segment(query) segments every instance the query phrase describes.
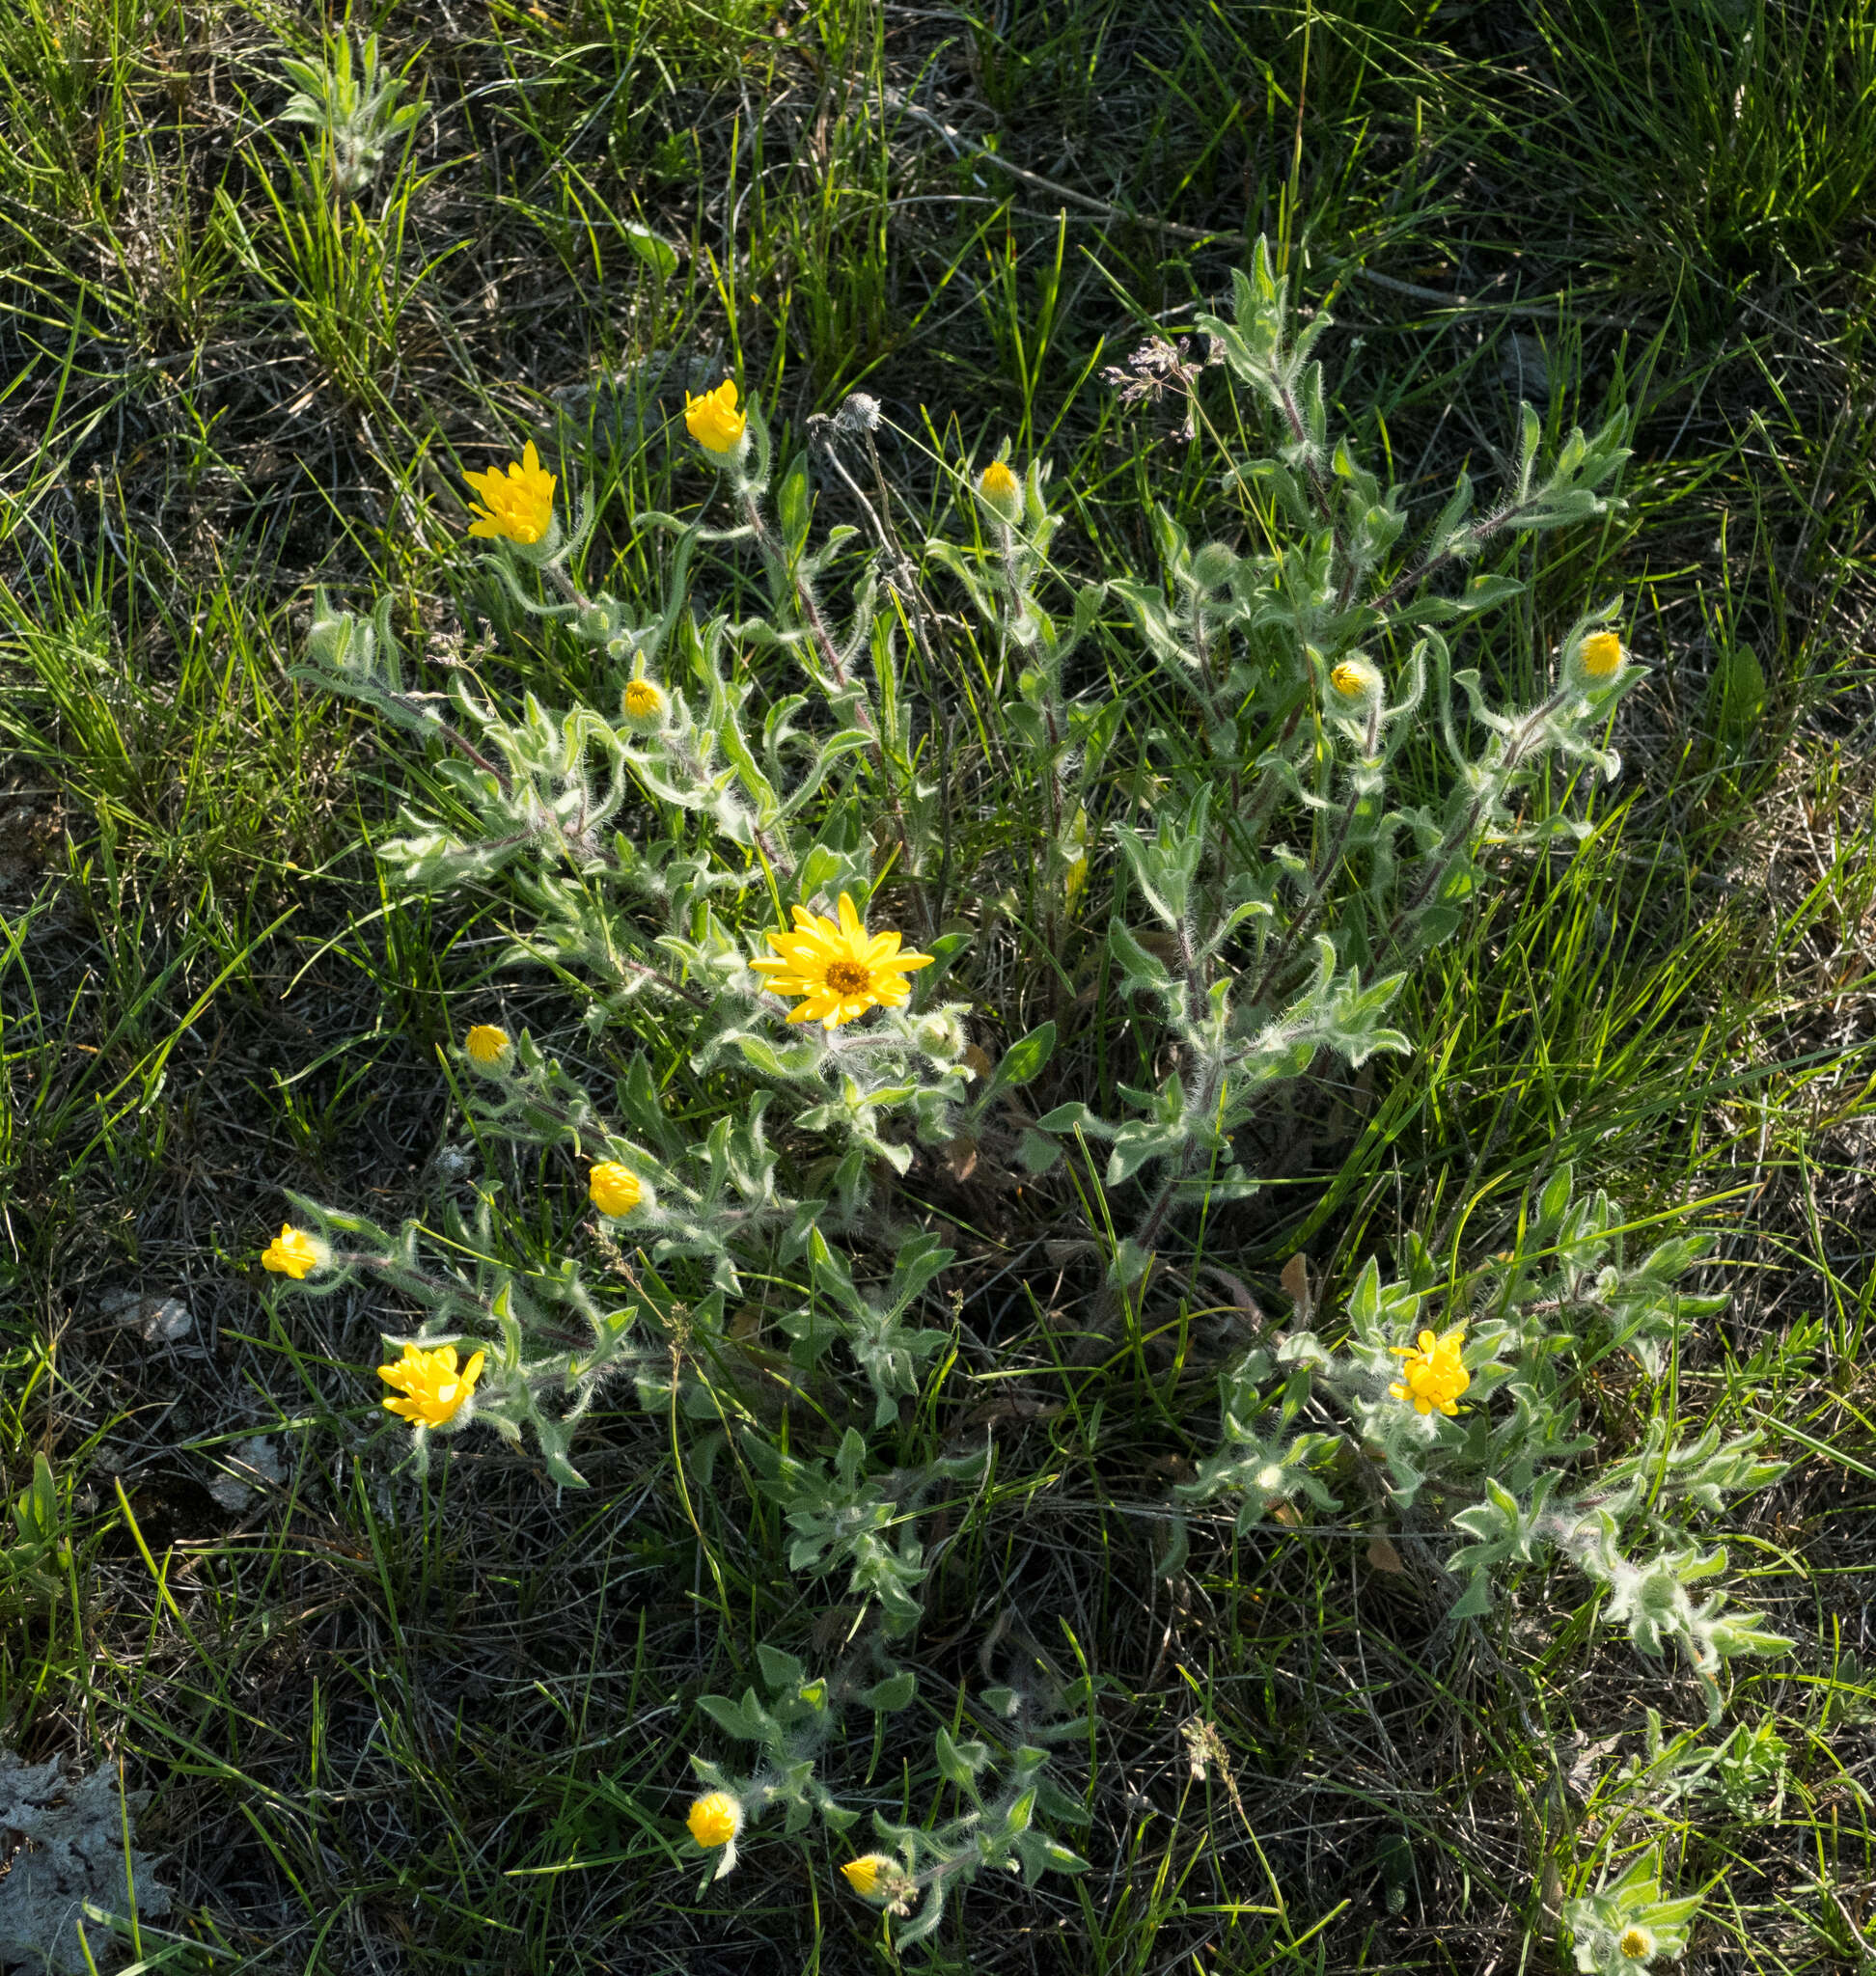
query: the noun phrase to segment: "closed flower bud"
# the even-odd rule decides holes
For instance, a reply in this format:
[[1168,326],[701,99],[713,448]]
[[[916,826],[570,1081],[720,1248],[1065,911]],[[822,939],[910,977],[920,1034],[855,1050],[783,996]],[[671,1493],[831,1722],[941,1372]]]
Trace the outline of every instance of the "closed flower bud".
[[865,1900],[891,1900],[903,1891],[906,1877],[898,1862],[888,1855],[874,1852],[862,1855],[841,1865],[840,1870],[854,1892]]
[[499,1068],[510,1053],[512,1043],[507,1032],[497,1025],[480,1024],[469,1029],[464,1038],[464,1050],[473,1067],[483,1070]]
[[302,1280],[313,1271],[326,1267],[332,1258],[329,1247],[317,1238],[290,1224],[283,1224],[280,1234],[262,1252],[262,1263],[266,1272],[287,1276],[295,1280]]
[[977,492],[1002,522],[1012,527],[1021,520],[1024,512],[1024,496],[1021,482],[1005,460],[1000,458],[991,460],[977,480]]
[[662,725],[666,707],[665,696],[653,682],[639,675],[628,681],[621,694],[621,710],[627,721],[638,727],[649,728]]
[[1608,685],[1619,675],[1626,662],[1626,656],[1617,634],[1608,631],[1596,631],[1584,638],[1575,649],[1573,669],[1582,684],[1593,690]]
[[740,1802],[728,1793],[719,1791],[700,1796],[690,1806],[686,1821],[691,1836],[698,1845],[706,1850],[716,1850],[734,1840],[742,1828],[745,1816]]
[[333,610],[324,589],[316,589],[312,618],[306,641],[307,655],[315,664],[338,671],[370,672],[376,644],[372,625],[349,612]]
[[590,1176],[590,1198],[602,1215],[615,1219],[624,1217],[640,1204],[644,1192],[643,1184],[636,1174],[620,1163],[608,1161],[593,1164]]
[[962,1056],[967,1046],[967,1040],[961,1023],[955,1015],[944,1010],[934,1010],[919,1018],[913,1026],[913,1032],[922,1051],[940,1062],[953,1062]]
[[1343,659],[1333,668],[1328,677],[1336,711],[1366,714],[1380,698],[1384,684],[1381,673],[1371,662],[1359,656]]

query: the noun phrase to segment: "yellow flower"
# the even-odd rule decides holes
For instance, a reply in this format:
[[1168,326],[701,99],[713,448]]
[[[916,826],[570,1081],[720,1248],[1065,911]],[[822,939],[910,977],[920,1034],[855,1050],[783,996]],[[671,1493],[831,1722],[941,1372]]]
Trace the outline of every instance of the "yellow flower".
[[648,722],[661,718],[664,708],[664,698],[658,688],[648,680],[635,677],[625,685],[622,695],[622,709],[627,718],[635,721]]
[[1600,684],[1614,678],[1622,667],[1625,655],[1617,634],[1600,630],[1584,639],[1579,651],[1579,661],[1585,675]]
[[312,1270],[322,1266],[329,1258],[329,1251],[324,1245],[309,1234],[289,1224],[283,1224],[280,1235],[271,1242],[262,1256],[262,1267],[268,1272],[285,1275],[295,1280],[303,1280]]
[[999,458],[989,462],[978,479],[977,492],[1002,520],[1012,525],[1022,518],[1024,500],[1021,483],[1007,462]]
[[529,547],[543,540],[552,525],[555,477],[541,469],[535,444],[529,441],[519,463],[510,462],[505,480],[500,469],[492,468],[481,474],[469,473],[464,477],[480,496],[482,505],[471,504],[476,518],[469,530],[471,537],[504,537]]
[[1457,1399],[1471,1385],[1470,1375],[1459,1360],[1465,1327],[1461,1326],[1438,1338],[1429,1331],[1420,1331],[1417,1347],[1393,1347],[1393,1352],[1403,1358],[1402,1381],[1390,1386],[1391,1397],[1412,1404],[1422,1416],[1436,1410],[1449,1416],[1457,1414]]
[[1384,683],[1378,669],[1366,659],[1358,656],[1340,661],[1331,670],[1328,682],[1338,699],[1348,703],[1350,710],[1368,711],[1379,698]]
[[726,378],[716,389],[696,398],[686,392],[685,423],[690,435],[711,453],[721,455],[734,453],[744,440],[747,423],[746,416],[736,410],[738,395],[733,381]]
[[742,1829],[744,1816],[741,1804],[728,1793],[718,1791],[700,1796],[690,1806],[687,1816],[687,1825],[692,1837],[699,1846],[706,1850],[714,1850],[731,1842]]
[[590,1176],[590,1197],[602,1214],[610,1218],[622,1218],[640,1203],[644,1187],[638,1176],[621,1163],[607,1161],[593,1164]]
[[931,964],[933,956],[899,952],[901,936],[893,930],[869,937],[845,892],[839,897],[839,921],[793,907],[794,931],[769,933],[767,939],[775,954],[752,960],[752,969],[767,974],[766,988],[780,996],[804,998],[786,1018],[791,1024],[819,1021],[829,1031],[859,1017],[875,1004],[890,1007],[904,1005],[911,992],[905,974]]
[[397,1389],[397,1396],[385,1398],[382,1406],[414,1424],[436,1428],[446,1426],[470,1400],[484,1363],[485,1354],[478,1350],[458,1372],[458,1355],[453,1344],[431,1349],[405,1342],[400,1360],[377,1368],[379,1378]]
[[1652,1956],[1656,1946],[1654,1938],[1648,1932],[1637,1926],[1630,1926],[1618,1939],[1618,1949],[1624,1957],[1641,1961]]
[[840,1870],[855,1893],[866,1899],[881,1898],[895,1889],[902,1877],[897,1863],[887,1854],[869,1853],[844,1863]]
[[495,1025],[480,1024],[469,1029],[464,1039],[464,1047],[473,1064],[482,1067],[492,1066],[500,1061],[510,1050],[510,1039],[504,1029]]

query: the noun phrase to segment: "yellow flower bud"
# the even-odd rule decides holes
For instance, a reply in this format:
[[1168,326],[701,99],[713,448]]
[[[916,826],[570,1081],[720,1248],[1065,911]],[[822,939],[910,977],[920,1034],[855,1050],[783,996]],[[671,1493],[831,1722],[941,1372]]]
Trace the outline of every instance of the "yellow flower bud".
[[701,1796],[690,1806],[687,1816],[687,1825],[692,1837],[699,1846],[706,1850],[715,1850],[732,1841],[740,1832],[744,1820],[743,1809],[738,1800],[727,1793],[719,1791]]
[[324,1267],[330,1260],[330,1249],[309,1233],[284,1223],[280,1233],[262,1253],[262,1264],[266,1271],[287,1276],[295,1280],[303,1280],[313,1270]]
[[626,718],[636,723],[655,723],[662,719],[665,705],[664,696],[652,682],[641,676],[628,681],[623,690],[621,698],[622,710]]
[[747,425],[746,415],[737,411],[737,390],[732,380],[726,379],[712,391],[695,398],[686,393],[685,424],[690,434],[707,452],[723,457],[736,453],[744,442]]
[[608,1161],[594,1164],[590,1173],[590,1198],[604,1216],[617,1219],[629,1214],[643,1198],[643,1184],[636,1174],[620,1163]]
[[1624,665],[1625,655],[1617,634],[1607,631],[1597,631],[1585,638],[1578,651],[1578,661],[1585,677],[1597,684],[1606,683],[1615,677]]
[[464,1048],[473,1065],[482,1068],[488,1068],[500,1063],[511,1048],[510,1038],[503,1029],[495,1025],[480,1024],[469,1029],[464,1039]]
[[1383,680],[1378,669],[1366,659],[1357,656],[1339,661],[1330,672],[1329,682],[1332,691],[1344,711],[1365,713],[1378,699],[1383,689]]
[[1024,497],[1021,482],[1006,461],[1000,458],[989,462],[979,477],[976,490],[1004,523],[1013,525],[1021,519],[1024,508]]
[[869,1853],[844,1863],[840,1870],[854,1892],[864,1899],[887,1898],[894,1891],[902,1876],[897,1861],[884,1854]]

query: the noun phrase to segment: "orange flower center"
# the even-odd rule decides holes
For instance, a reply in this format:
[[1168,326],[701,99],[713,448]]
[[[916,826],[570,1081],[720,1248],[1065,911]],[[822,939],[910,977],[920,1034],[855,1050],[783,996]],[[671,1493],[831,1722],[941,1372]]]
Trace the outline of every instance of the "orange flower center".
[[871,984],[870,971],[862,963],[849,960],[837,960],[828,966],[825,977],[828,987],[844,997],[868,992]]

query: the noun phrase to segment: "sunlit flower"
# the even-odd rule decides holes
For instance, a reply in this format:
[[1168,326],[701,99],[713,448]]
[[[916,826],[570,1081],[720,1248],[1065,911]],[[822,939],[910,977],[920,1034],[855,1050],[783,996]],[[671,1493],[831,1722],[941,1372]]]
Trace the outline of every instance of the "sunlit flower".
[[1603,683],[1616,676],[1624,665],[1625,655],[1618,635],[1608,631],[1597,631],[1584,639],[1578,652],[1579,663],[1586,676],[1596,683]]
[[1416,1347],[1396,1347],[1392,1350],[1403,1358],[1401,1382],[1390,1386],[1391,1397],[1412,1404],[1422,1416],[1436,1410],[1449,1416],[1457,1413],[1457,1398],[1469,1388],[1471,1376],[1459,1360],[1464,1331],[1463,1325],[1438,1338],[1431,1331],[1421,1331]]
[[883,1898],[895,1891],[903,1875],[897,1861],[883,1853],[869,1853],[844,1863],[840,1870],[855,1893],[866,1899]]
[[590,1198],[602,1214],[610,1218],[620,1218],[631,1212],[643,1198],[643,1185],[638,1175],[618,1162],[605,1161],[593,1164],[590,1175]]
[[304,1279],[311,1271],[324,1266],[330,1260],[330,1250],[326,1245],[305,1231],[284,1223],[280,1235],[269,1244],[261,1257],[263,1268],[270,1273],[285,1275],[295,1280]]
[[837,920],[793,907],[794,931],[767,934],[774,955],[753,959],[751,968],[766,975],[766,988],[781,996],[805,998],[787,1014],[789,1023],[821,1022],[829,1031],[862,1015],[874,1005],[897,1007],[909,1001],[908,973],[931,964],[933,956],[900,952],[901,935],[892,930],[869,937],[847,893],[840,894]]
[[480,1024],[469,1029],[464,1039],[464,1048],[473,1064],[484,1068],[496,1065],[508,1055],[511,1046],[508,1033],[497,1025]]
[[989,462],[979,476],[977,484],[977,492],[1002,520],[1012,525],[1021,519],[1024,504],[1021,482],[1006,461],[1000,458]]
[[471,504],[476,519],[468,530],[471,537],[502,537],[529,547],[543,541],[553,524],[553,496],[557,479],[541,467],[534,442],[529,441],[520,462],[510,462],[505,479],[499,467],[464,476],[481,498],[481,506]]
[[458,1354],[454,1344],[428,1349],[406,1341],[400,1360],[377,1368],[379,1378],[398,1390],[383,1401],[384,1407],[414,1424],[436,1428],[447,1426],[470,1400],[485,1360],[485,1354],[479,1349],[458,1371]]
[[717,388],[695,398],[687,391],[685,420],[689,434],[712,454],[725,455],[735,452],[743,442],[747,425],[746,415],[737,411],[738,394],[734,381],[726,378]]
[[687,1825],[692,1837],[699,1846],[706,1850],[714,1850],[730,1843],[740,1833],[744,1820],[743,1809],[738,1800],[728,1793],[717,1791],[699,1797],[690,1806],[687,1816]]
[[1631,1925],[1619,1937],[1617,1946],[1623,1956],[1632,1960],[1644,1961],[1652,1958],[1657,1946],[1655,1938],[1650,1932],[1639,1926]]
[[651,723],[662,719],[665,703],[663,693],[650,681],[640,676],[630,680],[624,687],[621,698],[622,709],[627,718],[637,723]]
[[1338,700],[1345,703],[1350,711],[1366,710],[1378,698],[1384,685],[1379,670],[1370,662],[1359,656],[1340,660],[1329,673],[1329,683]]

